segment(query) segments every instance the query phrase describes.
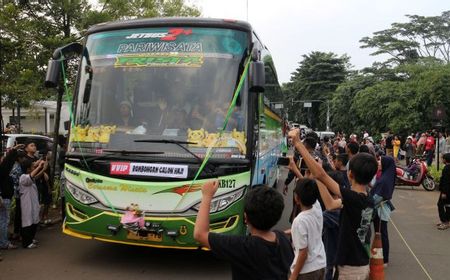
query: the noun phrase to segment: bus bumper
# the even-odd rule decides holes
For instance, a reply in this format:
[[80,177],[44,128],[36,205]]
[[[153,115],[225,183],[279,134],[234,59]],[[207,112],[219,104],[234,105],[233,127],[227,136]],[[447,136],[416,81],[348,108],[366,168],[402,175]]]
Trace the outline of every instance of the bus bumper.
[[[145,216],[145,224],[152,224],[160,229],[160,234],[141,234],[135,233],[123,228],[120,222],[122,214],[98,209],[81,204],[71,197],[66,195],[66,203],[65,207],[66,215],[62,230],[66,234],[75,237],[85,239],[89,239],[122,244],[160,248],[187,249],[197,249],[201,248],[200,244],[194,240],[193,234],[196,216],[188,216],[184,217],[176,216]],[[211,214],[210,219],[210,231],[213,232],[240,235],[245,234],[246,229],[243,222],[243,204],[240,199],[228,208],[218,213]]]

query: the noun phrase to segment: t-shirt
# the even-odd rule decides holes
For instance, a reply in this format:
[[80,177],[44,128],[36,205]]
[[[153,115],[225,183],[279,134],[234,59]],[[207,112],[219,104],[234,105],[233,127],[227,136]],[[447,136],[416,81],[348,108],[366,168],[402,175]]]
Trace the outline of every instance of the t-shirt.
[[425,144],[425,150],[433,150],[435,143],[434,137],[430,136],[428,137],[427,138]]
[[347,189],[350,189],[350,182],[348,177],[347,170],[339,170],[340,174],[341,172],[342,182],[342,186]]
[[336,264],[339,265],[364,266],[369,264],[369,257],[368,252],[363,245],[365,242],[368,231],[369,232],[372,219],[373,209],[373,204],[370,197],[365,194],[360,193],[340,187],[342,198],[343,207],[341,210],[339,227],[338,248],[337,247]]
[[300,249],[308,248],[307,257],[300,273],[301,274],[312,272],[320,269],[326,267],[326,257],[324,247],[322,240],[323,219],[322,210],[319,202],[316,201],[311,209],[300,212],[293,222],[291,231],[295,257],[291,266],[291,272],[294,270],[298,255]]
[[208,238],[211,249],[214,255],[221,259],[225,260],[231,263],[232,271],[232,279],[236,280],[241,279],[287,279],[290,266],[294,257],[291,245],[285,234],[279,231],[274,231],[277,237],[277,241],[273,243],[256,236],[240,236],[212,233],[210,233]]
[[450,164],[446,164],[443,169],[441,177],[440,176],[439,190],[443,193],[448,195],[450,191]]

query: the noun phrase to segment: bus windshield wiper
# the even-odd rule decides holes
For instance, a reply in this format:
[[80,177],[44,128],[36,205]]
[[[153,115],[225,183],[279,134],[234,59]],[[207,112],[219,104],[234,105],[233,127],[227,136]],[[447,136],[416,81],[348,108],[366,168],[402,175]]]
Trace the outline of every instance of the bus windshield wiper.
[[104,149],[103,152],[112,153],[117,153],[123,155],[143,154],[162,154],[165,152],[155,151],[140,151],[128,150],[110,149]]
[[[161,139],[145,139],[143,140],[134,140],[134,142],[141,143],[159,143],[170,144],[174,144],[178,146],[190,154],[200,162],[201,164],[204,160],[197,155],[184,146],[182,145],[191,144],[197,144],[196,142],[182,141],[175,140]],[[208,160],[207,164],[211,166],[210,171],[214,171],[216,166],[212,165]]]

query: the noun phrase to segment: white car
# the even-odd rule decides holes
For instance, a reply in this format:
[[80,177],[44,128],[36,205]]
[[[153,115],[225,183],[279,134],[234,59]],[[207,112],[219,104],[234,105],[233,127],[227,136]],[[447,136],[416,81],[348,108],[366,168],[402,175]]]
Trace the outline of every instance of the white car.
[[330,131],[316,131],[316,133],[319,137],[322,140],[326,135],[329,139],[333,139],[335,137],[335,133]]
[[51,150],[53,143],[53,139],[49,137],[40,135],[28,134],[3,134],[1,137],[2,142],[2,146],[5,152],[13,147],[18,144],[23,144],[31,139],[36,145],[39,154],[44,154]]

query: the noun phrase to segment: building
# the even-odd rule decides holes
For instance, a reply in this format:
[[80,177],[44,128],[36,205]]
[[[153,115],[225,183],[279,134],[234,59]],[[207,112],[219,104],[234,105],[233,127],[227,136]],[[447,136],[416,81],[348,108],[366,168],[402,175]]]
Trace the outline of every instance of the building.
[[[53,133],[54,129],[56,110],[56,101],[37,101],[28,108],[20,108],[20,119],[21,133],[27,133],[48,135]],[[66,131],[63,123],[70,120],[70,106],[69,102],[62,102],[61,113],[61,119],[59,129],[59,134],[67,134],[67,129]],[[4,124],[13,123],[18,124],[17,109],[2,108],[2,115]]]

